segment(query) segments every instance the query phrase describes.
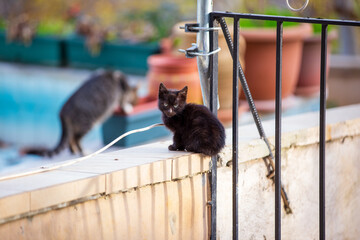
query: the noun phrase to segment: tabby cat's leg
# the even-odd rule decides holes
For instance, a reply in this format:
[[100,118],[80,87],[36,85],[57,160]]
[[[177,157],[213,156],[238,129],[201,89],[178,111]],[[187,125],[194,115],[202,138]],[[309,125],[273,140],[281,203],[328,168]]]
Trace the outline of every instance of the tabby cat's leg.
[[80,139],[81,140],[83,136],[81,135],[76,135],[74,138],[74,144],[75,144],[77,148],[79,153],[80,153],[81,156],[84,156],[84,153],[80,143]]
[[71,142],[69,145],[69,149],[72,154],[76,154],[77,150],[77,148],[75,144]]
[[75,154],[79,152],[80,151],[76,142],[76,140],[74,135],[73,133],[70,137],[69,135],[69,149],[72,154]]

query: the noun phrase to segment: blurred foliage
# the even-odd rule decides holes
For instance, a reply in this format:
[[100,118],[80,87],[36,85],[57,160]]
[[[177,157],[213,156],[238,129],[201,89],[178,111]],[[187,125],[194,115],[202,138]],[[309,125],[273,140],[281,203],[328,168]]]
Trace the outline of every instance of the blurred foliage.
[[[247,28],[258,27],[270,28],[274,28],[278,25],[276,21],[267,21],[248,19],[241,19],[240,22],[240,26],[243,27]],[[296,16],[294,13],[289,10],[280,8],[278,7],[270,6],[262,10],[264,11],[260,14],[270,15],[289,16]],[[295,22],[283,22],[283,27],[295,26],[299,24]]]
[[357,17],[357,20],[360,20],[360,1],[358,0],[354,0],[354,11]]
[[[360,0],[310,0],[305,10],[301,12],[291,12],[295,15],[304,17],[321,18],[348,19],[356,20],[360,20]],[[276,6],[280,7],[284,9],[288,10],[287,5],[285,0],[242,0],[235,11],[238,12],[243,12],[261,14],[265,13],[269,7]],[[289,4],[294,8],[300,8],[304,4],[306,0],[289,0]]]
[[307,8],[303,11],[302,16],[318,18],[324,18],[345,19],[360,20],[360,7],[359,0],[311,0],[309,3]]
[[147,39],[149,41],[157,41],[170,35],[171,29],[178,21],[182,20],[179,8],[177,4],[169,3],[162,3],[157,9],[143,10],[136,10],[122,14],[119,17],[118,25],[120,29],[119,33],[120,33],[122,39],[133,41],[137,39],[139,40],[143,39]]
[[156,41],[169,35],[172,25],[181,20],[193,18],[196,16],[196,1],[190,0],[155,0],[151,1],[145,0],[123,0],[121,1],[113,0],[34,0],[30,1],[24,0],[11,1],[7,0],[0,0],[0,18],[6,19],[6,25],[22,14],[26,13],[32,21],[37,22],[37,28],[36,32],[39,34],[50,34],[61,35],[68,34],[75,31],[76,21],[83,16],[90,16],[96,23],[98,28],[100,27],[107,32],[106,39],[115,40],[122,37],[129,41]]
[[264,14],[267,8],[272,7],[274,6],[271,4],[266,0],[257,0],[247,1],[243,0],[239,6],[241,8],[236,10],[240,12],[253,13],[260,14]]
[[[270,15],[293,16],[305,17],[320,18],[347,19],[360,20],[360,0],[310,0],[305,10],[301,12],[293,12],[287,8],[285,0],[259,0],[247,1],[243,0],[239,8],[235,11]],[[276,27],[276,21],[259,21],[246,19],[242,19],[239,24],[243,27]],[[300,8],[305,2],[305,0],[289,0],[290,5],[295,8]],[[321,34],[321,25],[317,24],[312,24],[313,30],[315,34]],[[333,30],[339,28],[335,26],[328,26],[328,30]],[[293,23],[284,22],[284,26],[290,26],[295,24]]]
[[50,19],[48,20],[40,21],[37,26],[37,34],[42,35],[57,35],[64,36],[70,34],[74,32],[74,24],[64,21],[57,19]]
[[[313,32],[316,34],[321,34],[322,30],[322,25],[320,24],[312,24]],[[330,25],[329,24],[327,28],[328,32],[333,30],[338,28],[337,27],[337,26]]]
[[4,30],[6,26],[5,20],[2,18],[0,18],[0,30]]

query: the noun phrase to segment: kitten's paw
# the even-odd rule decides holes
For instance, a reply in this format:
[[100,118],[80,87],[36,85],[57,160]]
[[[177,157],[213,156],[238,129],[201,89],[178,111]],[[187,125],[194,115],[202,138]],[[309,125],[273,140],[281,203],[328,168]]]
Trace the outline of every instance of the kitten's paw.
[[169,145],[168,148],[170,151],[176,151],[177,150],[176,145],[175,147],[173,143],[172,145]]

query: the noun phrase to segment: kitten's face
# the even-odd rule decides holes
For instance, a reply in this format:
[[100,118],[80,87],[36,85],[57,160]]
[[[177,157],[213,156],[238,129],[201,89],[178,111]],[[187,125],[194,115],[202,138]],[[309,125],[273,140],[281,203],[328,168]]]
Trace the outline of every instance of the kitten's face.
[[179,91],[175,90],[168,90],[161,82],[159,89],[159,97],[158,106],[161,111],[168,117],[172,117],[176,115],[177,114],[182,112],[186,104],[187,88],[187,86],[183,88],[183,89]]

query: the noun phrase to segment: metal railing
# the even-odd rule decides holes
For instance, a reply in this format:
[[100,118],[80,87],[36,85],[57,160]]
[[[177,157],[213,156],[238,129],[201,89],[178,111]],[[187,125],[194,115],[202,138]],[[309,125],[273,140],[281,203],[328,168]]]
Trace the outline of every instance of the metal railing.
[[[325,217],[325,149],[326,105],[326,70],[327,38],[327,29],[328,25],[349,26],[360,26],[360,22],[354,21],[322,19],[291,17],[276,16],[222,12],[210,12],[210,24],[209,28],[213,29],[210,34],[210,53],[218,49],[218,33],[215,27],[220,25],[225,37],[230,52],[233,59],[233,111],[232,132],[233,182],[233,239],[239,239],[239,235],[238,190],[238,117],[239,81],[243,89],[261,139],[263,139],[267,145],[270,153],[269,157],[264,159],[266,165],[268,170],[268,177],[274,181],[275,185],[275,239],[281,239],[281,197],[283,200],[286,213],[291,213],[291,210],[286,193],[281,183],[281,122],[282,110],[281,106],[282,100],[281,94],[282,82],[281,70],[282,68],[282,51],[283,29],[283,22],[292,22],[318,24],[322,24],[321,39],[320,111],[319,162],[319,239],[325,239],[326,226]],[[274,157],[264,131],[247,83],[246,79],[239,61],[239,21],[242,19],[250,19],[276,21],[277,25],[276,30],[276,78],[275,143],[275,167],[272,161]],[[210,56],[210,110],[217,115],[218,69],[218,57],[216,53]],[[216,239],[216,193],[217,157],[212,157],[211,180],[211,192],[212,196],[211,205],[211,239]],[[233,19],[234,24],[233,39],[231,37],[224,17]]]

